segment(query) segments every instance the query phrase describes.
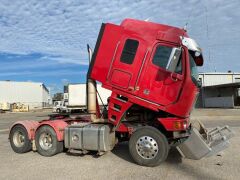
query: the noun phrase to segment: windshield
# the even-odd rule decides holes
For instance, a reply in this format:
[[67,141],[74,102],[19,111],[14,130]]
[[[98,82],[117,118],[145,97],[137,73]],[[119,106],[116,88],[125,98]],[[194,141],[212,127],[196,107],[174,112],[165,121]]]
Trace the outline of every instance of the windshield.
[[198,75],[198,71],[197,66],[194,59],[195,55],[194,56],[195,52],[191,51],[189,51],[189,57],[190,65],[191,77],[195,85],[196,84],[197,86],[199,78]]

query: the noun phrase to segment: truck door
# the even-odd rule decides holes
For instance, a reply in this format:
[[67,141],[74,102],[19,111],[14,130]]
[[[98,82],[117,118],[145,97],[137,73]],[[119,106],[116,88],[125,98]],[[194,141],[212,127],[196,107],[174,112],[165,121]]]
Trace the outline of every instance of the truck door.
[[139,83],[140,90],[139,91],[139,95],[140,97],[149,101],[155,103],[166,106],[167,105],[173,103],[177,101],[180,95],[184,79],[185,68],[185,59],[183,50],[168,44],[160,43],[162,44],[156,44],[150,57],[146,64],[141,76]]
[[137,93],[136,89],[136,82],[139,77],[139,71],[143,61],[146,54],[147,49],[144,44],[144,41],[136,38],[129,38],[125,36],[121,39],[116,56],[111,67],[108,80],[112,83],[111,84],[117,88],[127,91],[132,94]]

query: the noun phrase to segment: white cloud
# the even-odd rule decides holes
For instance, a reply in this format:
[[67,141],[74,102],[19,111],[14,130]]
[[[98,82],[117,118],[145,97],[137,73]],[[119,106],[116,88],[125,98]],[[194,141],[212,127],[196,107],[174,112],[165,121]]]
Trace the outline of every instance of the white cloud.
[[[108,22],[119,23],[125,18],[130,17],[144,20],[148,18],[152,21],[176,26],[183,27],[188,20],[189,24],[189,32],[194,38],[198,40],[203,47],[207,61],[205,70],[213,70],[208,63],[215,63],[218,69],[223,70],[231,68],[232,64],[237,63],[238,51],[240,44],[239,40],[240,38],[239,32],[240,26],[239,22],[240,16],[240,0],[221,1],[215,0],[208,1],[188,0],[167,1],[161,0],[134,0],[136,1],[122,0],[111,1],[103,0],[82,1],[70,0],[63,0],[59,1],[55,0],[20,0],[12,1],[0,0],[0,53],[28,54],[37,52],[46,55],[46,59],[54,61],[58,63],[66,63],[87,64],[87,57],[86,44],[88,43],[93,47],[95,44],[100,26],[102,22]],[[225,66],[220,65],[225,62],[227,57],[229,64]],[[210,61],[208,61],[209,53],[210,49]],[[227,54],[223,54],[226,50]]]
[[63,70],[56,70],[52,71],[18,71],[4,72],[0,72],[0,77],[9,77],[20,76],[29,77],[46,77],[44,78],[51,77],[59,77],[68,75],[73,76],[80,75],[85,77],[87,73],[87,71],[81,71]]
[[70,82],[70,80],[65,78],[63,79],[61,79],[62,84],[64,85],[68,85]]

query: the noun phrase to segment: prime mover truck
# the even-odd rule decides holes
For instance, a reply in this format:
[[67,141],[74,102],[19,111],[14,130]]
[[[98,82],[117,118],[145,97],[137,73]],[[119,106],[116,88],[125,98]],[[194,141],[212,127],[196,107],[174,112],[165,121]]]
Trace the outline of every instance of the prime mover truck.
[[[44,156],[52,156],[66,149],[82,152],[94,151],[100,155],[112,150],[116,144],[122,141],[129,141],[129,151],[133,159],[137,164],[145,166],[157,166],[166,159],[170,148],[175,146],[184,158],[200,159],[214,154],[226,148],[233,133],[228,126],[214,128],[210,130],[205,128],[201,123],[195,126],[190,122],[190,115],[199,93],[200,84],[198,77],[198,67],[203,65],[203,57],[202,50],[195,40],[189,37],[185,29],[156,23],[130,19],[126,19],[119,25],[108,23],[102,23],[93,55],[91,49],[88,48],[90,63],[86,80],[87,112],[73,117],[60,114],[39,122],[30,120],[17,122],[12,125],[9,136],[12,149],[18,153],[24,153],[33,150]],[[97,82],[101,82],[102,87],[111,91],[107,108],[101,111],[97,99]]]

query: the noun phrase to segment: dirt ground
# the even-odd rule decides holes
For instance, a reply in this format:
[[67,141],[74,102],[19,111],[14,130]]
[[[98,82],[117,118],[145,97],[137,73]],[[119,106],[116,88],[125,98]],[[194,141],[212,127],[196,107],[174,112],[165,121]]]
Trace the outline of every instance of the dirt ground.
[[234,130],[235,135],[231,140],[231,146],[217,156],[217,155],[199,160],[191,160],[182,158],[179,154],[176,149],[171,149],[167,161],[157,167],[152,168],[139,166],[134,163],[128,152],[128,143],[122,143],[115,147],[113,151],[97,158],[92,154],[82,155],[63,153],[57,155],[53,157],[43,157],[35,152],[31,152],[23,154],[17,154],[12,151],[8,139],[8,127],[14,122],[19,120],[30,119],[40,120],[45,118],[50,112],[9,113],[4,114],[0,114],[0,179],[85,179],[239,179],[240,175],[239,166],[240,168],[240,156],[239,152],[240,146],[240,109],[199,109],[193,111],[192,119],[196,120],[200,120],[208,127],[220,126],[227,124]]

